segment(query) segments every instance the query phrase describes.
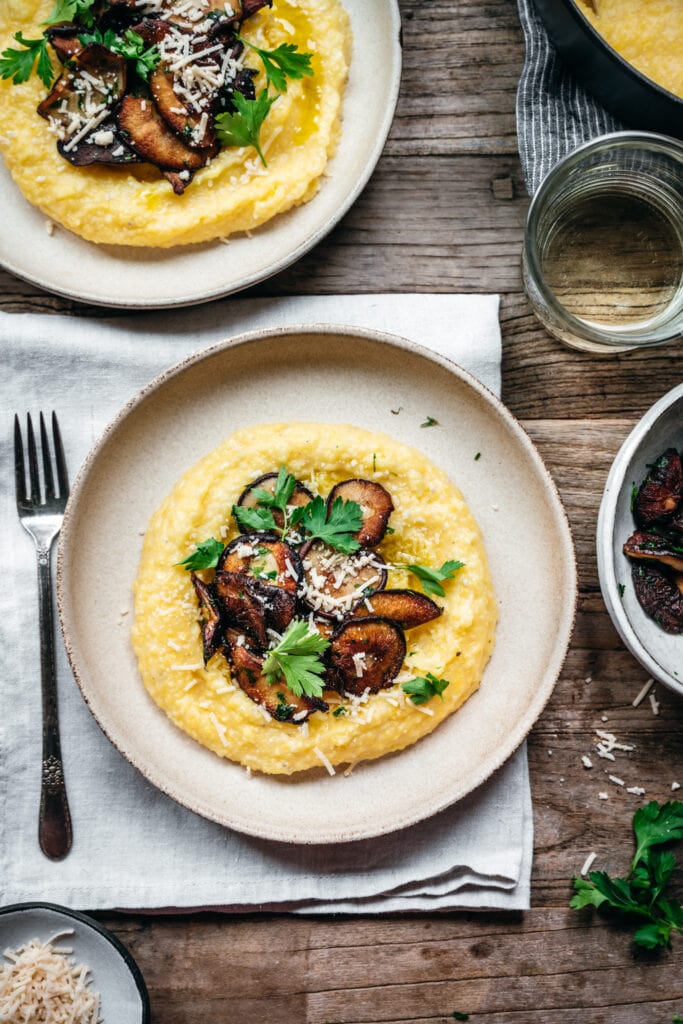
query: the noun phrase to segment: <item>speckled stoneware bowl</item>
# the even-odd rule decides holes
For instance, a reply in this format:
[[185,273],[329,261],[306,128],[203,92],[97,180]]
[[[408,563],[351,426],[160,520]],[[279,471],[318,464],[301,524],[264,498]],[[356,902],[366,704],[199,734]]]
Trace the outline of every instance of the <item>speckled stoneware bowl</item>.
[[76,965],[84,964],[90,968],[92,981],[91,988],[101,996],[101,1020],[114,1024],[148,1024],[150,1017],[149,996],[141,973],[132,956],[119,941],[96,921],[68,908],[46,903],[30,902],[0,908],[0,951],[10,948],[15,949],[34,938],[46,941],[59,934],[54,946],[72,948]]
[[[641,484],[648,471],[648,466],[668,447],[673,446],[683,451],[683,383],[670,391],[649,410],[626,439],[614,461],[607,480],[599,513],[597,532],[598,569],[603,597],[612,620],[625,645],[651,675],[677,693],[683,696],[683,635],[676,636],[666,633],[643,610],[637,600],[631,581],[631,563],[622,552],[623,544],[636,528],[630,505],[633,486]],[[624,587],[623,597],[619,590],[620,585]]]
[[250,236],[236,235],[227,246],[219,242],[166,249],[151,249],[91,244],[59,226],[51,237],[47,234],[45,216],[25,200],[0,160],[0,265],[12,273],[57,294],[95,304],[132,308],[162,308],[200,303],[246,288],[284,269],[315,246],[339,222],[365,187],[378,161],[391,126],[398,96],[401,72],[400,16],[396,0],[341,0],[351,19],[354,39],[352,61],[343,106],[342,132],[338,148],[315,198],[255,230]]
[[[522,742],[550,695],[565,657],[575,613],[576,575],[571,533],[556,488],[529,438],[505,407],[479,382],[443,356],[389,335],[347,327],[290,327],[244,335],[193,356],[149,385],[113,422],[87,460],[75,483],[61,535],[58,574],[60,615],[71,664],[88,705],[113,744],[156,786],[197,813],[243,832],[281,841],[317,843],[348,841],[390,832],[421,820],[455,802],[484,781]],[[141,683],[127,630],[115,627],[123,610],[132,611],[132,595],[145,525],[178,478],[239,426],[301,419],[348,423],[385,433],[422,451],[458,484],[483,531],[500,610],[496,647],[479,691],[430,735],[402,752],[359,765],[350,777],[329,777],[322,768],[290,777],[254,775],[208,751],[174,726],[152,701]],[[427,413],[438,418],[438,427],[421,429]]]

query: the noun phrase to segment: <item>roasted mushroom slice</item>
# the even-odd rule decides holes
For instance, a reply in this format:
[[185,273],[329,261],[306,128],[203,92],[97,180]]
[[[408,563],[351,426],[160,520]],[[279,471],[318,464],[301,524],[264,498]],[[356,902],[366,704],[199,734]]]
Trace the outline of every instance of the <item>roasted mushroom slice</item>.
[[179,173],[175,171],[163,171],[164,177],[168,180],[171,185],[173,190],[176,195],[183,195],[186,189],[191,182],[195,172],[182,172],[183,176]]
[[215,586],[216,595],[228,624],[239,628],[250,635],[263,649],[267,646],[270,629],[280,633],[284,632],[294,616],[296,608],[296,599],[295,594],[281,587],[264,585],[246,574],[220,571],[216,573]]
[[215,154],[215,149],[193,150],[171,131],[160,116],[152,101],[128,95],[123,100],[118,115],[119,130],[123,133],[129,146],[144,159],[164,170],[176,171],[189,176],[191,172],[204,166],[211,155]]
[[636,560],[647,560],[654,561],[671,568],[678,572],[683,574],[683,546],[676,545],[665,536],[658,533],[649,533],[642,531],[637,531],[625,543],[623,549],[627,557]]
[[[261,489],[273,495],[278,477],[278,472],[271,472],[257,478],[247,485],[237,501],[238,506],[252,508],[258,506],[258,498],[254,491]],[[291,507],[301,507],[307,505],[314,497],[311,491],[297,480],[294,489],[288,504]],[[282,529],[284,524],[282,513],[277,509],[272,509],[277,528]]]
[[174,88],[175,76],[168,66],[162,64],[149,76],[149,84],[158,111],[163,119],[183,140],[190,147],[199,149],[210,148],[215,145],[216,137],[211,116],[212,99],[208,98],[205,110],[200,113],[191,109],[186,101],[182,100]]
[[200,610],[203,652],[204,661],[206,665],[222,644],[222,634],[221,630],[222,620],[218,604],[211,588],[201,580],[196,574],[192,572],[191,580],[197,596]]
[[76,148],[83,138],[88,144],[103,122],[107,120],[125,92],[127,79],[126,60],[100,44],[91,43],[69,62],[49,94],[37,108],[38,113],[50,122],[63,144],[63,156]]
[[326,653],[328,669],[327,681],[330,686],[342,692],[360,695],[366,690],[373,692],[389,687],[400,671],[406,654],[406,641],[402,631],[396,622],[376,617],[370,617],[362,620],[350,620],[342,624],[333,637]]
[[80,41],[79,34],[83,34],[83,28],[73,23],[67,22],[51,26],[46,30],[45,35],[62,64],[72,59],[83,51],[85,45]]
[[296,593],[303,574],[301,561],[296,551],[278,538],[276,534],[264,532],[256,532],[239,536],[224,549],[217,566],[219,571],[247,574],[266,584]]
[[226,635],[226,653],[231,669],[232,678],[252,701],[264,707],[272,717],[279,721],[300,725],[316,710],[328,711],[328,704],[320,698],[295,695],[281,679],[271,684],[263,673],[264,659],[258,656],[243,643],[239,642],[240,638],[234,630],[227,630]]
[[326,501],[329,510],[338,498],[346,501],[354,501],[361,507],[363,522],[361,528],[355,535],[360,544],[367,547],[372,547],[378,544],[384,537],[390,515],[394,507],[391,497],[384,487],[373,481],[358,478],[344,481],[336,485],[331,491]]
[[67,149],[67,144],[61,140],[57,144],[58,151],[63,157],[75,166],[87,166],[97,163],[111,165],[141,163],[141,158],[129,148],[118,134],[118,127],[113,119],[111,122],[105,122],[96,129],[88,139],[82,141],[73,148]]
[[664,568],[652,563],[639,562],[634,562],[632,569],[632,578],[637,599],[646,614],[655,620],[668,634],[683,634],[683,594],[679,588],[675,579]]
[[683,497],[683,467],[680,456],[675,448],[670,447],[658,457],[639,489],[633,506],[635,518],[638,525],[645,527],[658,523],[666,522],[676,511]]
[[421,593],[407,589],[396,589],[392,590],[384,590],[360,601],[353,610],[352,618],[366,618],[370,616],[376,616],[394,621],[405,630],[418,627],[439,617],[444,610],[428,597]]
[[360,599],[364,599],[385,587],[387,578],[386,564],[378,553],[364,549],[350,555],[338,551],[319,541],[308,541],[300,550],[303,569],[303,580],[299,593],[306,606],[318,616],[338,620],[345,618]]

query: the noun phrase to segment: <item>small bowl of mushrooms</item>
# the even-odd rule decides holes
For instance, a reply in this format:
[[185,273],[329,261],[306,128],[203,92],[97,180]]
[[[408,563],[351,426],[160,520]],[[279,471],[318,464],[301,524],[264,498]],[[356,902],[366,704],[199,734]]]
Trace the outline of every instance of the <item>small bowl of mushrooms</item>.
[[683,383],[661,398],[644,416],[626,439],[614,461],[606,483],[599,514],[597,532],[598,570],[603,597],[611,618],[625,645],[651,675],[677,693],[683,695]]

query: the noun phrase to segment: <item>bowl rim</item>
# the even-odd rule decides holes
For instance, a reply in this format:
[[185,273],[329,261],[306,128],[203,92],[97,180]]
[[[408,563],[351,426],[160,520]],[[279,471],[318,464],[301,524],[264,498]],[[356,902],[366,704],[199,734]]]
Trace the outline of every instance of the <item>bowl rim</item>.
[[636,451],[652,427],[666,410],[683,397],[683,383],[675,386],[652,405],[630,432],[622,444],[613,462],[605,484],[597,521],[596,540],[598,571],[602,596],[613,624],[628,650],[655,679],[683,697],[683,679],[676,679],[656,661],[641,641],[630,622],[621,601],[618,596],[613,544],[614,526],[617,502],[622,492],[627,469]]
[[683,98],[662,86],[637,68],[614,48],[607,41],[598,31],[579,7],[578,0],[551,0],[563,5],[567,11],[581,29],[588,34],[601,53],[605,57],[612,63],[617,65],[621,71],[631,76],[645,89],[655,94],[655,96],[677,104],[683,108]]
[[15,913],[22,913],[33,910],[47,910],[58,914],[63,917],[70,918],[99,934],[109,943],[124,961],[132,976],[140,997],[142,1012],[141,1024],[150,1024],[151,1016],[149,993],[140,968],[130,952],[117,937],[92,917],[68,907],[61,905],[43,901],[29,901],[16,903],[0,907],[0,917]]

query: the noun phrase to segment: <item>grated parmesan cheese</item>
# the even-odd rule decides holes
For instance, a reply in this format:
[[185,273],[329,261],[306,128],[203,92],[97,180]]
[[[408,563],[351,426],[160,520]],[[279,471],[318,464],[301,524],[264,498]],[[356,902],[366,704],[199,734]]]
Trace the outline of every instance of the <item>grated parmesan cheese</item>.
[[649,678],[632,702],[632,707],[638,707],[647,695],[654,684],[654,678]]
[[85,964],[76,965],[71,955],[73,949],[51,945],[61,935],[72,935],[73,931],[65,931],[44,942],[35,938],[15,950],[6,949],[3,956],[10,962],[0,965],[0,1020],[9,1024],[95,1024],[99,1021],[100,996],[90,988],[89,969]]
[[580,871],[580,876],[585,877],[590,870],[593,864],[597,857],[597,855],[595,852],[591,852],[586,858],[582,867]]
[[313,751],[324,766],[330,776],[334,776],[336,774],[335,770],[333,766],[327,757],[324,753],[318,746],[313,747]]

